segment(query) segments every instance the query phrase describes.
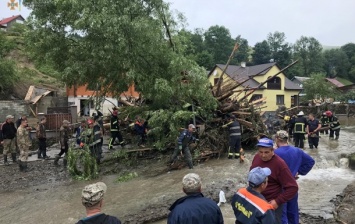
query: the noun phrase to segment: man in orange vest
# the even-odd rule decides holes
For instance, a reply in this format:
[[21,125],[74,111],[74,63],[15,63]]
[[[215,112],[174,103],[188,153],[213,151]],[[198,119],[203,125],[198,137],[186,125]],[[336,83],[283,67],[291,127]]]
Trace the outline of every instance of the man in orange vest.
[[239,189],[237,193],[233,196],[231,204],[235,214],[236,218],[236,224],[247,224],[251,223],[256,224],[275,224],[276,222],[273,207],[271,204],[269,204],[261,193],[263,191],[266,189],[268,182],[268,177],[271,173],[271,170],[268,168],[255,167],[249,172],[248,179],[249,185],[247,188],[243,188]]

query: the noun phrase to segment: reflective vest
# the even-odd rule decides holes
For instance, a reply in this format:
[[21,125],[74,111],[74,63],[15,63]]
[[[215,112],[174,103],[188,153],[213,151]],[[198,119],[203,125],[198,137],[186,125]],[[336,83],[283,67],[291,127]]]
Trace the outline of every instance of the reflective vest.
[[241,133],[240,126],[239,122],[235,120],[236,121],[234,121],[230,124],[228,125],[229,129],[230,136],[241,136]]
[[330,126],[331,131],[332,130],[336,130],[340,129],[340,124],[337,117],[333,116],[332,116],[328,118],[328,122]]
[[304,117],[297,117],[295,120],[294,129],[294,133],[299,133],[304,134],[306,133],[305,129],[306,131],[307,119]]

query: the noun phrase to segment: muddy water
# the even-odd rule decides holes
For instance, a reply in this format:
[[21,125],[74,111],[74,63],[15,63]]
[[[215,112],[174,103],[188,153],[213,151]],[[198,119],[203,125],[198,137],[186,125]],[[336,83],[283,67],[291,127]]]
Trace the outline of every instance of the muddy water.
[[[48,184],[11,192],[0,193],[0,223],[28,223],[65,224],[73,223],[85,215],[84,210],[80,201],[81,189],[90,182],[73,182],[61,186]],[[305,150],[316,159],[316,166],[307,176],[299,178],[300,192],[299,204],[302,212],[314,215],[320,215],[326,218],[330,216],[332,208],[331,198],[340,193],[350,181],[355,179],[353,171],[343,168],[339,161],[341,153],[355,152],[355,141],[352,137],[355,131],[353,128],[342,129],[340,141],[329,141],[327,137],[321,137],[319,150]],[[171,200],[183,196],[181,189],[181,179],[189,170],[185,169],[171,172],[163,172],[164,168],[163,162],[145,168],[138,171],[139,177],[125,183],[115,183],[116,175],[105,176],[100,179],[108,185],[108,190],[105,205],[104,212],[120,217],[126,217],[131,214],[136,214],[148,205],[167,200]],[[203,179],[204,185],[220,182],[233,181],[239,187],[245,186],[247,172],[253,155],[248,153],[246,162],[242,164],[235,160],[229,160],[222,158],[218,160],[211,160],[204,164],[197,165],[193,172],[199,173]],[[230,206],[226,204],[221,207],[224,214],[226,223],[234,223],[234,217]],[[219,189],[215,188],[217,194]],[[156,223],[167,223],[163,221]]]

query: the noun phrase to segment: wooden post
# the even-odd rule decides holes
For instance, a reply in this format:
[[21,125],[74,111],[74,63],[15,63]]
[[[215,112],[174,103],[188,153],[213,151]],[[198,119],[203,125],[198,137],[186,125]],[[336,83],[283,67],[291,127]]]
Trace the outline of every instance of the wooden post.
[[233,50],[230,56],[229,57],[229,58],[225,67],[222,72],[222,73],[219,78],[217,84],[217,90],[215,95],[218,97],[219,96],[220,96],[221,85],[223,81],[223,76],[228,67],[230,62],[234,56],[234,55],[237,50],[239,46],[238,43],[235,43]]

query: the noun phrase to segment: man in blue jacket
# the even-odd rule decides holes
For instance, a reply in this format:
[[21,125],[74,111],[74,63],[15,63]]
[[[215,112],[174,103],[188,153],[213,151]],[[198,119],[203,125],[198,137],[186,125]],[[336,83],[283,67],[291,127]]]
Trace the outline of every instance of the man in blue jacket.
[[[283,159],[288,166],[293,176],[297,179],[299,175],[305,175],[311,170],[315,163],[314,159],[307,154],[302,150],[293,146],[288,145],[288,133],[282,130],[277,132],[276,136],[276,145],[279,147],[275,150],[275,154],[276,154]],[[298,198],[298,194],[296,194],[293,199],[292,199],[286,203],[283,209],[282,224],[299,224],[299,219]]]
[[271,170],[268,168],[255,167],[249,172],[248,179],[249,185],[247,188],[243,188],[239,189],[237,193],[233,196],[231,204],[235,214],[236,218],[236,224],[272,224],[276,223],[275,217],[274,210],[273,206],[267,202],[265,197],[260,193],[266,189],[268,182],[268,177],[271,173]]
[[175,161],[178,155],[179,154],[184,155],[186,161],[189,167],[189,169],[193,169],[193,165],[191,153],[189,147],[190,143],[191,143],[197,140],[193,135],[193,133],[195,130],[196,129],[194,125],[193,124],[189,124],[188,129],[183,130],[178,138],[177,143],[177,145],[169,162],[171,164]]
[[179,199],[168,209],[172,212],[169,213],[167,224],[222,224],[224,223],[222,214],[220,209],[215,202],[210,199],[204,197],[201,191],[201,180],[198,174],[190,173],[185,175],[182,181],[183,190],[186,196]]

